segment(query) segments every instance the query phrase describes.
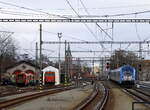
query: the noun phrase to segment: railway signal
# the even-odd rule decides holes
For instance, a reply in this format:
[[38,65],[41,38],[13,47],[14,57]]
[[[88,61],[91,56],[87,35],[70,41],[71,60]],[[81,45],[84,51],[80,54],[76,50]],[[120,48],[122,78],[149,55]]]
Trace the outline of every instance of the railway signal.
[[106,65],[106,66],[107,71],[110,67],[110,63],[107,62]]
[[137,65],[140,67],[138,68],[140,72],[141,70],[142,72],[142,65],[141,64]]

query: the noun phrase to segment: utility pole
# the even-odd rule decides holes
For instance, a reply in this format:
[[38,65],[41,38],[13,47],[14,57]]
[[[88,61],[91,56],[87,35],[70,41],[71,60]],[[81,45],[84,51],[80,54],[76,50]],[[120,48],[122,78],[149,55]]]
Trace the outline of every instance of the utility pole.
[[[36,48],[35,57],[36,55],[35,60],[36,65],[37,67],[38,66],[38,43],[36,41],[35,50]],[[36,71],[36,75],[37,73],[38,72],[36,67],[35,71]]]
[[67,43],[65,39],[65,80],[64,78],[65,82],[66,85],[67,81],[67,56],[66,53],[67,55],[66,50]]
[[38,63],[38,43],[36,41],[36,47],[35,45],[36,50],[35,54],[36,58],[35,57],[36,63],[36,67]]
[[40,24],[40,58],[39,62],[40,68],[40,77],[41,75],[40,80],[40,88],[42,88],[43,78],[44,77],[42,71],[42,24]]
[[104,69],[103,71],[104,67],[103,63],[104,64],[103,62],[104,58],[102,56],[102,68],[101,66],[102,70],[102,77],[104,75],[103,73]]
[[1,86],[1,81],[2,73],[1,68],[2,70],[1,64],[2,66],[2,55],[0,55],[0,84]]
[[58,33],[59,43],[59,49],[58,56],[59,68],[59,75],[61,72],[61,63],[60,56],[61,44],[60,45],[61,41],[62,33]]
[[[141,65],[142,61],[142,45],[143,44],[139,43],[139,61],[140,59],[139,65]],[[140,80],[140,78],[142,71],[138,71],[137,80]],[[138,68],[139,70],[139,67]]]
[[94,58],[92,64],[93,70],[92,74],[94,75]]
[[94,73],[94,62],[95,52],[94,52],[93,63],[92,61],[93,65],[93,75]]
[[78,70],[77,77],[77,87],[79,87],[79,77],[81,73],[79,72],[81,72],[80,69],[81,68],[80,63],[80,58],[78,58],[78,63],[77,61],[78,66]]
[[68,61],[67,59],[68,63],[67,61],[68,68],[67,66],[68,71],[69,72],[67,72],[70,79],[72,79],[71,74],[71,52],[69,43],[68,42],[68,47],[67,51],[68,55]]
[[142,59],[142,45],[143,44],[139,43],[139,58]]

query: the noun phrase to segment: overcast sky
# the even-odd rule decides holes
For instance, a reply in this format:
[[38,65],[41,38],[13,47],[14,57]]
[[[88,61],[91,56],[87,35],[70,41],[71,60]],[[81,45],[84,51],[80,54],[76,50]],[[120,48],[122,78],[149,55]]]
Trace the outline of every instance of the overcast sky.
[[[69,5],[66,0],[0,0],[0,18],[55,18],[49,14],[62,15],[60,16],[67,15],[74,17],[78,17]],[[68,0],[76,12],[80,15],[99,15],[97,16],[109,15],[122,14],[139,12],[146,11],[150,9],[150,0]],[[43,23],[43,41],[58,41],[57,33],[61,31],[63,35],[62,40],[73,41],[79,41],[83,40],[90,41],[110,41],[111,39],[101,32],[99,28],[94,24],[87,24],[95,35],[94,37],[84,24],[80,23]],[[34,50],[21,50],[22,49],[35,49],[35,42],[39,42],[39,23],[0,23],[0,31],[10,31],[15,33],[12,36],[17,42],[20,48],[21,53],[26,53],[34,55]],[[127,24],[114,24],[114,34],[113,36],[115,41],[127,41],[150,40],[150,24],[141,24],[129,23]],[[100,45],[71,45],[71,50],[103,50]],[[43,51],[45,55],[54,56],[58,56],[58,45],[43,45],[43,48],[51,50],[53,51]],[[134,14],[129,16],[109,17],[108,18],[150,18],[150,13],[145,13],[143,14]],[[104,23],[98,24],[104,29],[111,28],[111,24]],[[86,53],[86,54],[73,53],[73,56],[84,56],[95,55],[93,54]],[[125,49],[128,45],[122,46],[113,46],[115,50],[117,48]],[[138,49],[137,45],[129,46],[128,50]],[[64,56],[64,47],[62,45],[61,56]],[[104,54],[96,53],[95,57],[96,56],[105,55],[111,55],[109,54]],[[107,50],[110,50],[110,45],[106,45]],[[111,35],[112,30],[106,30]],[[146,44],[142,49],[148,49]],[[87,9],[86,11],[82,4],[82,2]],[[50,13],[48,14],[45,13]]]

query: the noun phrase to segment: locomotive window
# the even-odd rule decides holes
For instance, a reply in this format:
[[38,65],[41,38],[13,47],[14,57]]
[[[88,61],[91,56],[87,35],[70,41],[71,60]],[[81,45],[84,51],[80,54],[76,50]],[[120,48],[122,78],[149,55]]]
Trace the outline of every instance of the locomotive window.
[[18,74],[18,79],[23,79],[24,74],[23,76],[23,74],[19,75]]
[[129,76],[130,74],[130,72],[124,72],[125,75]]
[[51,74],[47,73],[46,72],[45,76],[55,76],[55,74],[53,73],[49,73]]

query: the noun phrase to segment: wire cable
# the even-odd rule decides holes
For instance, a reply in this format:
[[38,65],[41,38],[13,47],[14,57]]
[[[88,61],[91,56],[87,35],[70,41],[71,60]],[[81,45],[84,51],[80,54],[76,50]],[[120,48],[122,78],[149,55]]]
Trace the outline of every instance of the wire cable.
[[[141,40],[141,38],[138,32],[137,25],[135,22],[135,28],[136,34],[138,39]],[[135,17],[136,19],[136,15],[135,13]]]
[[13,15],[26,16],[39,16],[43,17],[44,15],[34,13],[30,13],[20,12],[8,11],[4,10],[0,10],[0,13],[5,14]]
[[[68,0],[65,0],[70,7],[79,18],[81,18],[81,17],[72,6]],[[88,25],[84,23],[84,24],[88,30],[94,37],[97,41],[98,40],[97,37],[89,27]],[[102,46],[103,49],[105,47],[101,44],[99,44]]]
[[52,16],[57,16],[57,17],[69,19],[70,18],[59,15],[55,14],[51,14],[47,12],[38,10],[25,7],[16,5],[14,4],[1,1],[0,2],[2,4],[3,4],[16,7],[19,8],[28,10],[40,13],[42,13]]
[[[141,14],[150,13],[150,10],[146,10],[144,11],[137,12],[129,13],[123,13],[110,15],[89,15],[91,16],[87,15],[80,15],[80,17],[86,17],[90,18],[99,17],[113,17],[126,16],[133,15],[137,14],[135,15]],[[72,15],[72,17],[73,17],[73,16]],[[74,15],[74,17],[75,17],[75,16]]]
[[[63,34],[64,37],[69,37],[73,39],[85,42],[89,42],[88,41],[80,39],[77,38],[70,35]],[[43,30],[43,32],[49,33],[52,34],[57,35],[58,33],[51,32]]]

